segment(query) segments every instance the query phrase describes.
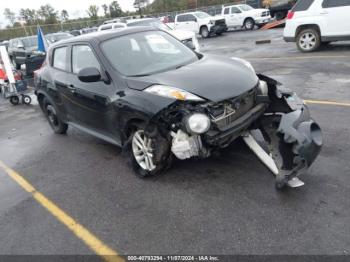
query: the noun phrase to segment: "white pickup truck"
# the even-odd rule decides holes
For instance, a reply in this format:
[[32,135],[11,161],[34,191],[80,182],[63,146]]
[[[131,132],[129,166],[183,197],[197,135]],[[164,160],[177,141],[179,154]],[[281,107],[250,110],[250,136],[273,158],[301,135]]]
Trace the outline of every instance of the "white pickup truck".
[[210,37],[211,35],[215,34],[219,35],[226,31],[227,31],[227,26],[223,17],[217,16],[213,17],[206,13],[198,11],[199,12],[192,12],[180,14],[175,17],[174,29],[178,29],[191,31],[197,34],[199,34],[204,38]]
[[225,19],[226,25],[230,28],[242,27],[248,30],[253,30],[256,24],[259,28],[260,27],[272,21],[272,19],[270,15],[270,11],[267,9],[257,9],[245,4],[240,5],[234,5],[223,7],[222,11],[222,15]]

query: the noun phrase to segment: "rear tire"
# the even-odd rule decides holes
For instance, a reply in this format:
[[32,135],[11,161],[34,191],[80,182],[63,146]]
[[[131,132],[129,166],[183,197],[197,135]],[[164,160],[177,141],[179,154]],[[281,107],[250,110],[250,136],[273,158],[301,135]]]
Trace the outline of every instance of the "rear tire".
[[298,49],[302,52],[311,52],[315,51],[319,48],[321,44],[321,40],[320,33],[316,30],[312,28],[308,28],[301,31],[298,35],[296,41]]
[[44,112],[49,123],[51,127],[56,134],[66,134],[68,127],[68,125],[62,122],[58,116],[55,107],[46,99],[45,98],[43,102],[44,106]]

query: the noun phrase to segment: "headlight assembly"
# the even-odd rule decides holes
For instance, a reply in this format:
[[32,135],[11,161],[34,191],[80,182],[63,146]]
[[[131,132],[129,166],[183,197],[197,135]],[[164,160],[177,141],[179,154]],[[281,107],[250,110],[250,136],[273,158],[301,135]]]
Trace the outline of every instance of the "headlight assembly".
[[152,94],[170,98],[183,101],[203,101],[205,100],[201,98],[184,90],[173,87],[161,85],[154,85],[145,89],[144,92],[150,93]]
[[210,127],[210,120],[208,116],[204,114],[199,113],[195,113],[191,115],[186,119],[186,127],[188,132],[196,134],[202,134],[208,131]]

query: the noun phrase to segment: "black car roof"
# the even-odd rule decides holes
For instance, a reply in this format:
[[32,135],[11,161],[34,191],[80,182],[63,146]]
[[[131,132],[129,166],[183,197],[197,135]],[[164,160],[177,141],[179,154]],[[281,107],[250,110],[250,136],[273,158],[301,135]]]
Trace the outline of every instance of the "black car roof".
[[121,36],[140,32],[155,31],[160,31],[160,30],[154,27],[132,27],[130,28],[121,29],[115,30],[108,30],[96,32],[91,33],[82,35],[76,37],[63,40],[56,44],[52,45],[52,47],[54,47],[72,43],[79,42],[102,42],[109,39]]

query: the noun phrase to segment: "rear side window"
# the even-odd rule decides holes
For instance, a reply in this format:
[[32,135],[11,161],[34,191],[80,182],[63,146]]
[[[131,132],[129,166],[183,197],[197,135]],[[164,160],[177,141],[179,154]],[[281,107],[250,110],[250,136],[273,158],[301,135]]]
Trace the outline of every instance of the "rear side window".
[[292,9],[293,12],[304,11],[308,10],[310,7],[314,2],[314,0],[299,0],[294,6]]
[[177,17],[177,21],[179,22],[183,22],[188,21],[186,19],[186,15],[180,15]]
[[341,7],[346,6],[350,6],[350,0],[324,0],[322,6],[324,8]]
[[109,26],[105,26],[101,27],[101,31],[105,30],[109,30],[113,28],[112,27],[111,25]]
[[224,10],[224,14],[229,14],[229,8],[225,8]]
[[59,47],[54,50],[53,61],[52,67],[62,70],[67,71],[67,47]]
[[90,47],[86,45],[77,45],[72,47],[72,65],[73,73],[78,74],[80,70],[85,68],[92,67],[96,68],[100,70],[100,66],[99,63]]
[[240,9],[236,7],[232,7],[231,9],[231,13],[235,14],[240,13],[242,13]]

